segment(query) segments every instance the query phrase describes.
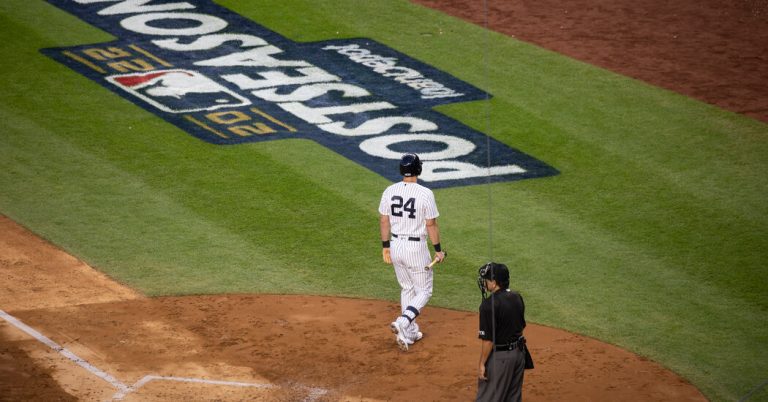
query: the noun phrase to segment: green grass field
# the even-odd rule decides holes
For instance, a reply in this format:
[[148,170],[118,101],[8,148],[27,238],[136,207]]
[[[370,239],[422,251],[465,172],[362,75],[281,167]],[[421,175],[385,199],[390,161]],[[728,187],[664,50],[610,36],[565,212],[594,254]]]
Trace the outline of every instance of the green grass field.
[[[619,345],[663,364],[693,382],[713,401],[737,400],[768,378],[768,282],[765,278],[768,259],[768,125],[561,56],[403,1],[306,0],[246,2],[227,0],[219,3],[295,41],[313,41],[350,37],[370,37],[492,93],[493,100],[443,106],[439,111],[557,168],[562,174],[550,178],[436,190],[443,244],[450,256],[437,275],[432,305],[474,311],[480,300],[475,280],[478,266],[492,258],[512,267],[512,285],[525,295],[529,321],[563,328]],[[118,280],[152,296],[256,292],[354,296],[398,300],[399,291],[392,272],[380,260],[377,205],[387,180],[309,140],[288,140],[232,146],[216,146],[200,141],[40,53],[39,49],[110,41],[113,37],[42,1],[4,0],[0,10],[0,212]],[[768,400],[765,388],[751,400]]]

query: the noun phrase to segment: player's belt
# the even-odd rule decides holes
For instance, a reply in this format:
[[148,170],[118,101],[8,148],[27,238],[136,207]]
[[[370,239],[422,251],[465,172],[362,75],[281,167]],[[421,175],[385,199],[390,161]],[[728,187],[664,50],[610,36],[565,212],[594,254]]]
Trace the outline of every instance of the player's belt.
[[392,237],[406,239],[410,241],[421,241],[421,238],[419,237],[405,237],[404,235],[400,235],[392,234]]

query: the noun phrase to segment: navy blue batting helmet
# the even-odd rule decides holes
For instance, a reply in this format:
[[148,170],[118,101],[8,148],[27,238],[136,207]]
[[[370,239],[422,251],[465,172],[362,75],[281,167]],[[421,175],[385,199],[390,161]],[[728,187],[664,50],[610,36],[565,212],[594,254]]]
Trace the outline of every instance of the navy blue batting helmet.
[[410,153],[403,155],[400,161],[400,175],[408,177],[415,176],[419,176],[422,171],[422,163],[417,155],[413,153]]

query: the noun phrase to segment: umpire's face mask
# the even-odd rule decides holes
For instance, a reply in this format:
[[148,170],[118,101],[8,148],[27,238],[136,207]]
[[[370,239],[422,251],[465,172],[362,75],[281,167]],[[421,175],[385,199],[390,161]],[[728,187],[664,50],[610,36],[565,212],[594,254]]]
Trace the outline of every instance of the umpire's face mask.
[[486,280],[492,280],[491,276],[492,276],[491,264],[489,263],[479,268],[477,282],[483,299],[487,298],[489,293],[487,285]]

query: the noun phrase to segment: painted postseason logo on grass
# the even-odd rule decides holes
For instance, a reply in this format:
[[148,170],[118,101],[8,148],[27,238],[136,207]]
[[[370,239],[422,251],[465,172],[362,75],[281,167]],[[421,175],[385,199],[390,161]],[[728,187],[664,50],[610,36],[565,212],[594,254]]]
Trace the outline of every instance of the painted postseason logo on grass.
[[293,42],[209,0],[168,1],[150,0],[47,0],[53,4],[120,38],[110,43],[41,50],[46,54],[200,139],[215,144],[233,144],[293,138],[311,139],[393,181],[401,180],[396,167],[403,152],[417,152],[424,161],[422,179],[429,187],[436,188],[543,177],[559,173],[554,168],[431,109],[442,104],[487,99],[488,94],[443,72],[370,39],[349,39],[307,43]]

